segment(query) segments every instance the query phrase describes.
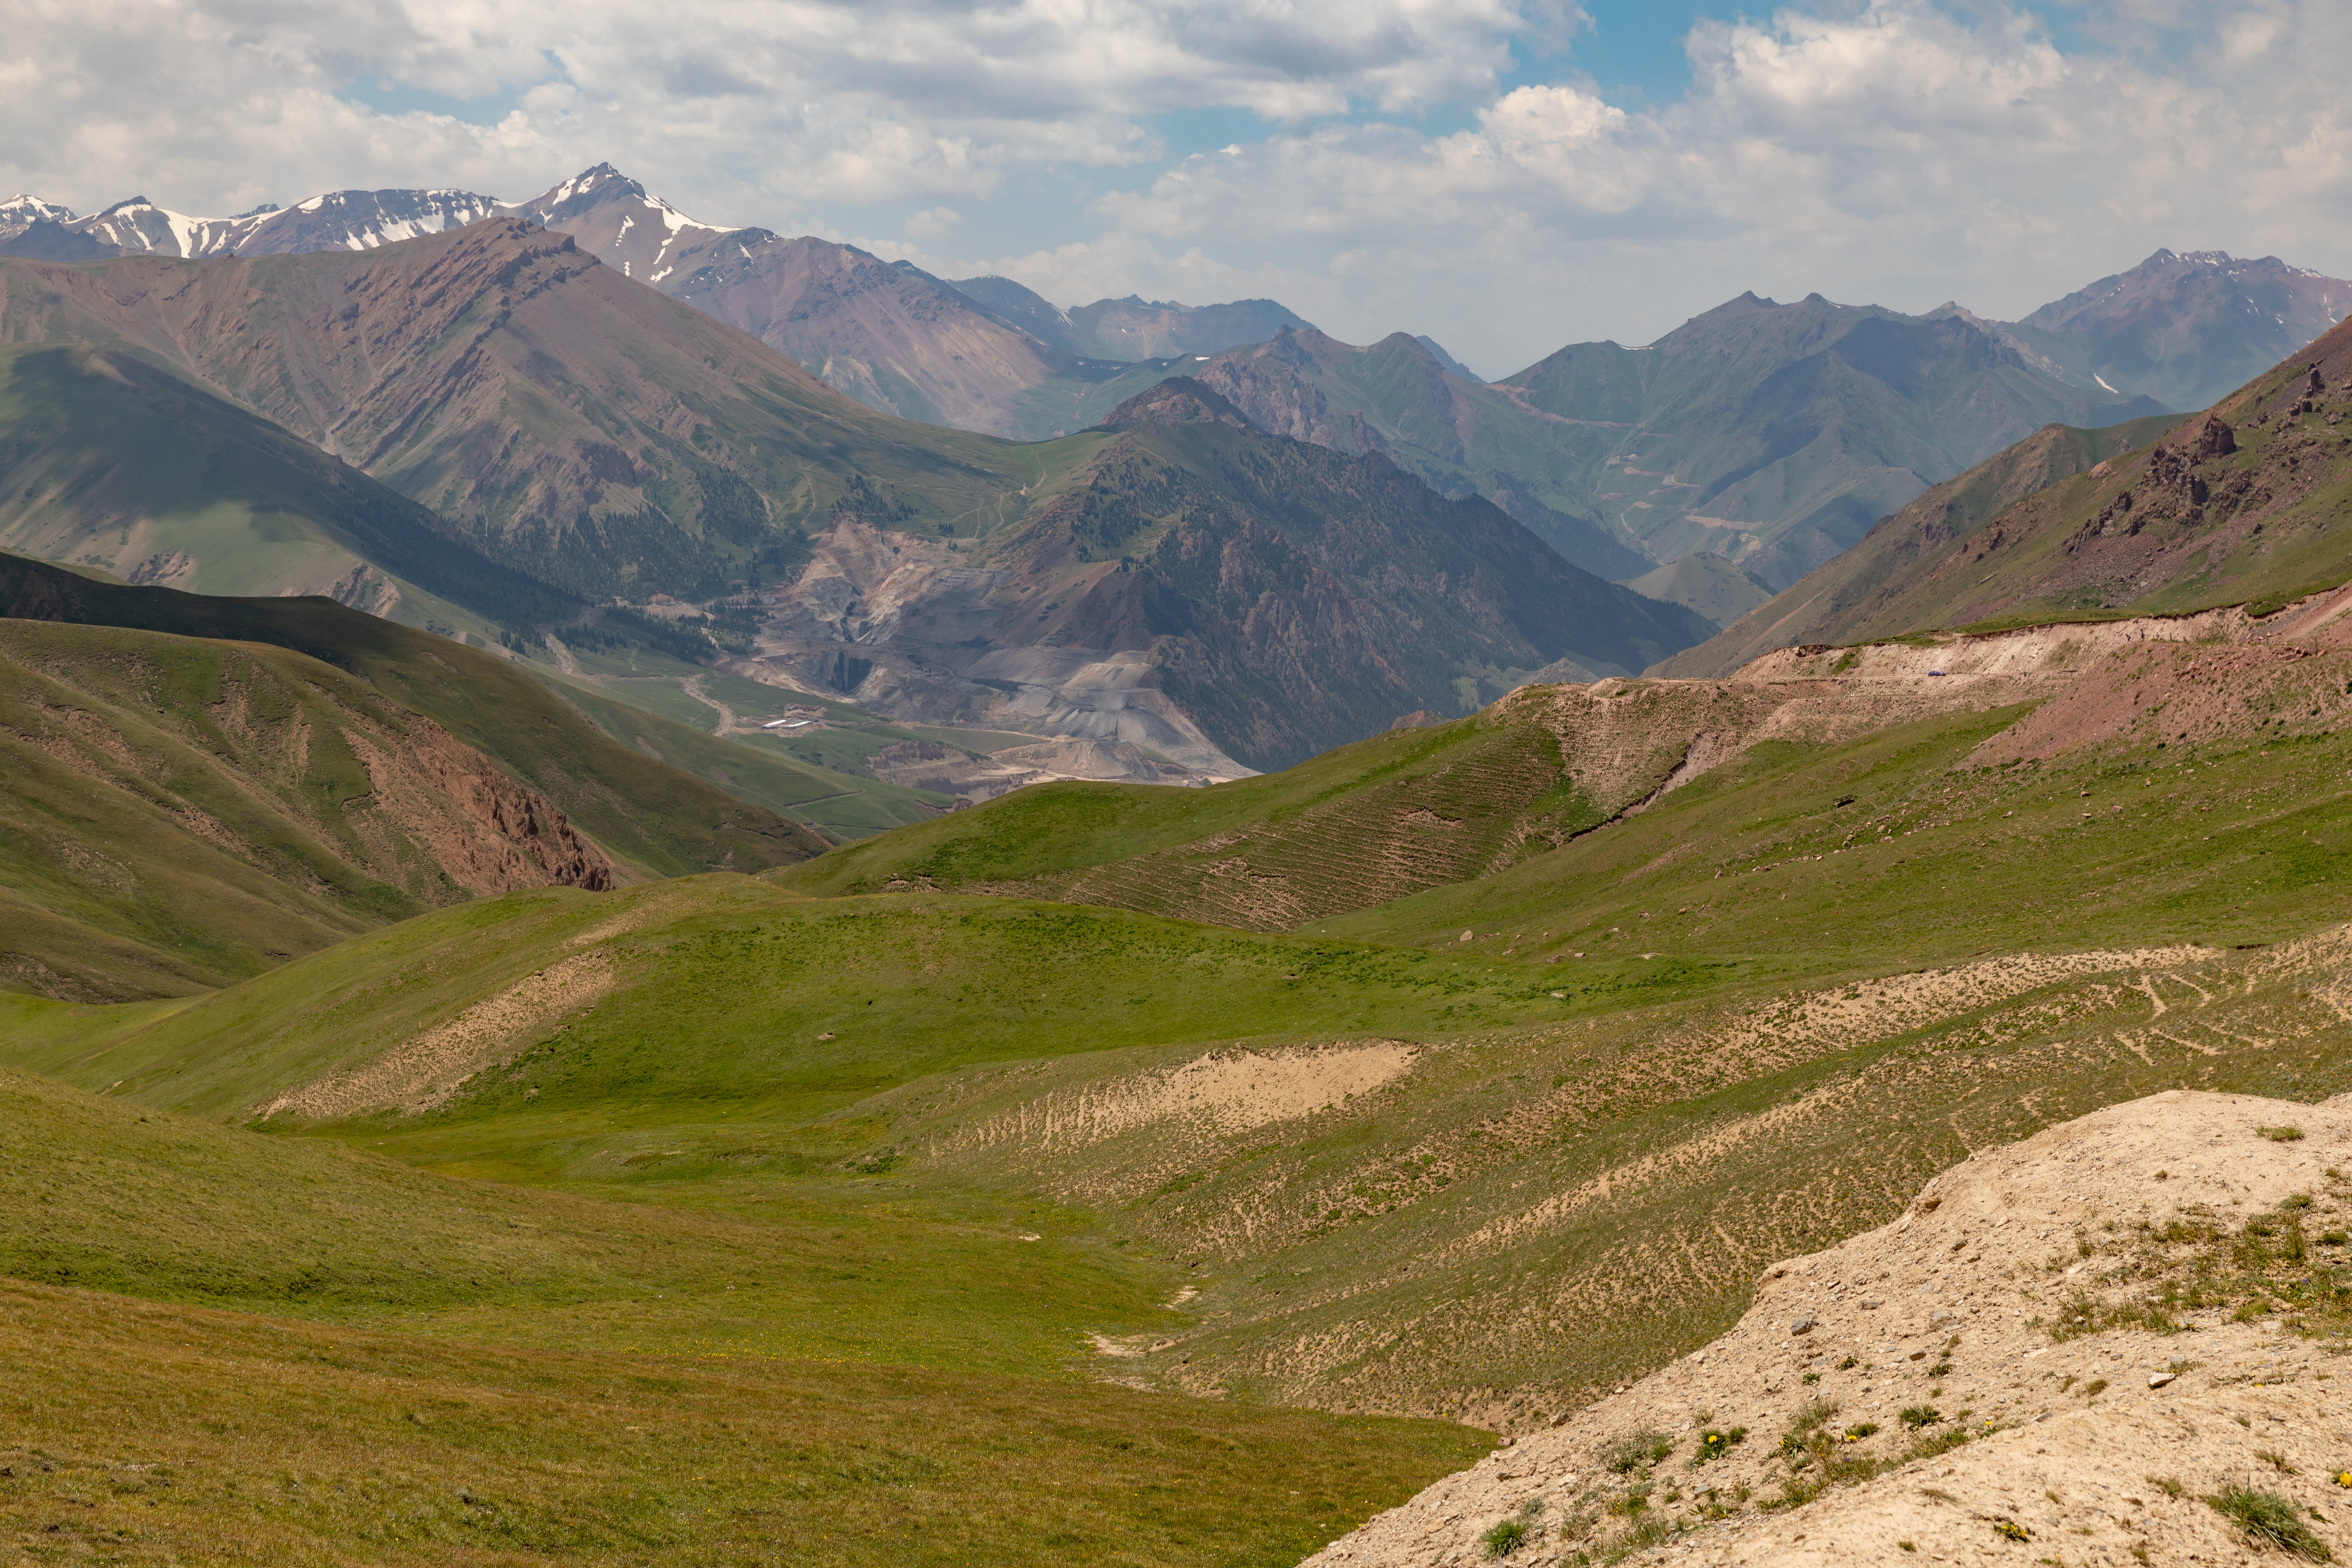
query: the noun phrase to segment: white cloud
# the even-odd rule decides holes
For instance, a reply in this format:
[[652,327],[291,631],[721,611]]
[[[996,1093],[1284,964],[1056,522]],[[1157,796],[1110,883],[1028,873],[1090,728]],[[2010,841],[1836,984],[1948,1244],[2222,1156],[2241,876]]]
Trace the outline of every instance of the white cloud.
[[905,226],[906,234],[917,241],[940,242],[950,237],[961,224],[962,216],[954,210],[942,205],[918,212],[908,220]]
[[[1395,112],[1489,92],[1517,36],[1572,25],[1573,10],[1552,0],[1360,0],[1343,8],[1303,0],[1224,0],[1175,6],[1141,0],[673,0],[662,6],[571,0],[11,0],[0,97],[0,177],[88,208],[142,186],[165,205],[208,211],[252,195],[370,184],[471,184],[512,197],[606,157],[722,221],[775,220],[777,204],[986,197],[1015,168],[1123,165],[1158,154],[1139,117],[1199,108],[1241,109],[1283,122],[1369,106]],[[422,112],[376,116],[352,104],[379,84],[463,100],[520,93],[517,113],[488,128]]]
[[[681,0],[658,7],[589,0],[5,0],[9,48],[0,56],[0,194],[20,187],[86,210],[139,191],[182,210],[218,213],[348,185],[451,184],[516,197],[606,158],[702,219],[827,234],[894,229],[862,244],[950,275],[999,269],[1066,303],[1132,291],[1194,300],[1271,294],[1347,338],[1424,330],[1487,371],[1508,371],[1578,336],[1642,341],[1744,289],[1922,308],[1949,297],[2011,316],[2165,246],[2277,254],[2342,275],[2352,271],[2352,125],[2329,64],[2352,59],[2352,11],[2336,0],[2063,0],[2081,46],[2063,50],[2018,0],[1809,0],[1760,20],[1700,23],[1688,39],[1694,86],[1681,102],[1629,110],[1570,71],[1526,86],[1528,51],[1574,44],[1584,14],[1563,0],[1213,0],[1174,6],[1157,0]],[[1254,113],[1265,126],[1225,150],[1168,164],[1154,116],[1207,110]],[[493,123],[363,108],[373,86],[500,104]],[[996,238],[1035,216],[1083,238],[1024,252]],[[1074,190],[1111,190],[1076,210]]]
[[1225,252],[1318,250],[1328,261],[1290,303],[1340,335],[1360,340],[1397,327],[1430,331],[1486,370],[1515,369],[1567,340],[1602,333],[1638,342],[1745,289],[1785,298],[1811,291],[1919,310],[1957,295],[1990,314],[2014,315],[2166,246],[2282,253],[2305,265],[2352,271],[2352,237],[2345,228],[2352,118],[2314,58],[2352,58],[2352,20],[2322,5],[2250,6],[2244,26],[2277,31],[2269,47],[2063,56],[2029,16],[1982,6],[1966,20],[1922,0],[1883,0],[1835,16],[1785,10],[1768,23],[1703,24],[1689,39],[1696,83],[1685,101],[1656,112],[1624,114],[1572,85],[1519,89],[1487,106],[1474,129],[1432,137],[1392,124],[1324,127],[1183,162],[1142,189],[1103,201],[1104,219],[1128,233]]

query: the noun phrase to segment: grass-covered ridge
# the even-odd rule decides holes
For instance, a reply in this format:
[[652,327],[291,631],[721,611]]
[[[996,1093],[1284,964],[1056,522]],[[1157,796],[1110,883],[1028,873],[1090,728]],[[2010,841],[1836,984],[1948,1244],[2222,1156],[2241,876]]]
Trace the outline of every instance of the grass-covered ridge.
[[[1538,728],[1490,713],[1433,729],[1395,731],[1331,751],[1289,770],[1198,790],[1071,781],[1030,787],[977,807],[824,856],[778,876],[782,885],[822,896],[874,891],[911,884],[945,889],[1010,889],[1128,902],[1080,883],[1084,873],[1249,828],[1288,828],[1316,835],[1364,833],[1367,801],[1378,790],[1394,791],[1394,815],[1443,809],[1475,827],[1435,864],[1415,869],[1396,890],[1483,871],[1532,808],[1569,805],[1555,800],[1562,767]],[[1375,887],[1354,896],[1379,898]],[[1156,912],[1182,912],[1171,904]]]
[[[2133,1033],[2155,1004],[2135,974],[2171,996],[2232,995],[2231,1009],[2311,1011],[2293,973],[2223,977],[2234,948],[2305,934],[2331,919],[2344,738],[1956,769],[2013,710],[1926,721],[1834,747],[1765,743],[1625,820],[1521,860],[1511,870],[1286,934],[1258,935],[1117,910],[919,891],[812,900],[754,879],[714,878],[605,896],[522,894],[430,915],[166,1014],[47,1009],[16,1026],[17,1064],[129,1098],[241,1121],[290,1086],[328,1081],[570,963],[609,960],[609,989],[535,1013],[471,1061],[471,1077],[420,1114],[362,1117],[338,1135],[441,1169],[678,1204],[853,1179],[929,1202],[982,1191],[1007,1205],[1042,1196],[1102,1215],[1108,1229],[1201,1268],[1200,1327],[1148,1371],[1186,1385],[1333,1405],[1517,1417],[1475,1391],[1509,1386],[1570,1400],[1730,1321],[1757,1265],[1879,1220],[1969,1139],[2004,1138],[2151,1087],[2255,1081],[2294,1094],[2336,1082],[2325,1018],[2303,1019],[2294,1052],[2254,1050],[2270,1034],[2216,1015],[2210,1051]],[[1211,1127],[1151,1106],[1180,1070],[1246,1085],[1386,1041],[1409,1053],[1402,1076]],[[1588,1209],[1517,1221],[1527,1191],[1601,1193]],[[1331,1362],[1297,1353],[1317,1336],[1364,1347]]]

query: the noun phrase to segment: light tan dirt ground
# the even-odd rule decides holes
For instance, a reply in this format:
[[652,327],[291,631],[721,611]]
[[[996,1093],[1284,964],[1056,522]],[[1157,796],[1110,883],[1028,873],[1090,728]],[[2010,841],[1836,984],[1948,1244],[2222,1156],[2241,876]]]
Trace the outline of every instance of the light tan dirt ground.
[[[1710,1345],[1430,1489],[1307,1560],[1328,1568],[1487,1562],[1486,1532],[1506,1521],[1523,1520],[1530,1540],[1505,1559],[1515,1565],[1608,1559],[1630,1529],[1608,1504],[1646,1483],[1650,1515],[1690,1528],[1632,1555],[1728,1565],[1945,1562],[2221,1563],[2252,1561],[2257,1552],[2202,1497],[2233,1482],[2261,1488],[2317,1510],[2307,1526],[2338,1552],[2352,1552],[2352,1492],[2334,1479],[2352,1467],[2352,1367],[2269,1318],[2233,1322],[2218,1311],[2183,1314],[2181,1333],[2115,1327],[2059,1342],[2045,1325],[2078,1296],[2116,1304],[2135,1293],[2118,1261],[2118,1244],[2181,1215],[2230,1225],[2306,1194],[2314,1234],[2343,1226],[2352,1202],[2352,1108],[2175,1090],[2098,1111],[1969,1160],[1932,1180],[1895,1223],[1769,1269],[1740,1324]],[[1815,1400],[1836,1405],[1825,1426],[1835,1436],[1868,1421],[1879,1430],[1839,1450],[1895,1460],[1918,1440],[1965,1425],[1976,1440],[1780,1510],[1764,1510],[1792,1476],[1778,1439]],[[1673,1445],[1664,1458],[1615,1474],[1603,1457],[1624,1438],[1645,1432]],[[1715,1460],[1696,1458],[1706,1431],[1747,1432]],[[1917,1435],[1900,1412],[1925,1405],[1938,1413]],[[2278,1142],[2259,1130],[2292,1126],[2304,1136]]]
[[351,1070],[331,1074],[300,1085],[256,1110],[265,1120],[281,1113],[325,1121],[390,1109],[414,1113],[440,1105],[477,1071],[507,1059],[517,1042],[567,1011],[591,1005],[608,994],[614,981],[610,953],[596,949],[562,961],[530,975],[384,1055]]

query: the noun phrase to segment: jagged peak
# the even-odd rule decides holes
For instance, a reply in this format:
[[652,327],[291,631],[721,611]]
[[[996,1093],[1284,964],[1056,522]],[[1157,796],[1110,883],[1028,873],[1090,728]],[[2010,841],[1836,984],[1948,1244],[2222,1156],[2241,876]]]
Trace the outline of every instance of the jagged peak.
[[1255,427],[1234,405],[1221,395],[1191,377],[1174,376],[1157,384],[1118,405],[1097,428],[1118,433],[1147,425],[1172,425],[1214,423],[1244,429]]
[[72,210],[58,204],[50,203],[26,193],[20,193],[0,204],[0,220],[27,216],[57,222],[70,222],[76,217]]
[[645,188],[640,183],[623,174],[609,163],[600,163],[562,182],[539,200],[549,205],[560,205],[577,197],[593,194],[602,195],[607,187],[616,184],[626,193],[641,199],[651,200]]

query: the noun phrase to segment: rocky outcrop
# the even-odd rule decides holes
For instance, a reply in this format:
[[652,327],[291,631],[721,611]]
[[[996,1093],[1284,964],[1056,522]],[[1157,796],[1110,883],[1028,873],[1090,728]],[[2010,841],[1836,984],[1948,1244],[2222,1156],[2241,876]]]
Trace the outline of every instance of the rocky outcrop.
[[373,789],[367,805],[391,817],[406,836],[425,847],[449,879],[477,896],[541,885],[570,886],[598,892],[614,886],[614,868],[603,853],[582,837],[563,813],[542,796],[514,780],[428,719],[414,718],[395,742],[384,735],[346,731],[345,738],[367,768]]

